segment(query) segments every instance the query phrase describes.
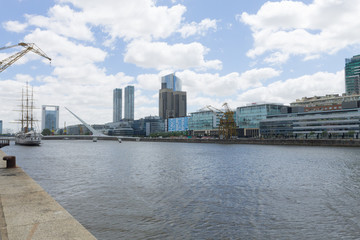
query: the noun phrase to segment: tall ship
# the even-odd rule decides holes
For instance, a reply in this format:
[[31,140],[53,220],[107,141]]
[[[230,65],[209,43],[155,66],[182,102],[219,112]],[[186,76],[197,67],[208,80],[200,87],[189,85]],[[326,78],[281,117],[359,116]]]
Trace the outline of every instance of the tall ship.
[[35,126],[34,113],[33,115],[34,106],[33,89],[31,89],[31,95],[29,92],[29,86],[27,82],[26,87],[26,88],[22,90],[21,109],[21,116],[19,121],[21,124],[21,131],[15,134],[15,144],[31,146],[39,146],[41,143],[41,139],[42,135],[38,132],[36,131]]

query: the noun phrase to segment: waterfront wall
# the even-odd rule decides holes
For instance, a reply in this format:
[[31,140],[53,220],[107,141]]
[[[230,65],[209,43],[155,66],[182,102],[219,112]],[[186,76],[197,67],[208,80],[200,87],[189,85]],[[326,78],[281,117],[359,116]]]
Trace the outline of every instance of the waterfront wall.
[[343,146],[356,147],[360,147],[360,139],[250,139],[252,138],[236,139],[225,140],[215,139],[209,139],[187,138],[180,139],[172,138],[143,138],[139,141],[152,142],[172,142],[195,143],[206,143],[229,144],[247,144],[270,145],[288,145],[311,146]]
[[19,167],[13,168],[6,168],[6,163],[2,160],[5,155],[0,149],[0,240],[25,239],[51,240],[73,239],[86,240],[97,239],[75,219]]

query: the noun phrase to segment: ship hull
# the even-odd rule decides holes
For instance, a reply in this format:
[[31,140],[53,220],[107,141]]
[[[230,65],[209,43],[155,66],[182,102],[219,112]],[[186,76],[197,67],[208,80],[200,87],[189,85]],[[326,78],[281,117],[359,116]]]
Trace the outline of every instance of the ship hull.
[[39,134],[33,133],[17,133],[15,137],[15,144],[19,145],[34,146],[39,146],[41,143],[41,137]]

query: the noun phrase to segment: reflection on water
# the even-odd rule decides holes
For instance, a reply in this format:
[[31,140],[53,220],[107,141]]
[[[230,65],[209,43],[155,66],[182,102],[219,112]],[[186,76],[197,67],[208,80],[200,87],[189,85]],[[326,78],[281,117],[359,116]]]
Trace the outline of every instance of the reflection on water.
[[354,148],[276,146],[204,144],[123,142],[100,141],[96,143],[89,141],[43,141],[43,146],[32,148],[12,145],[3,149],[8,155],[17,155],[17,163],[77,219],[99,239],[289,239],[357,239],[360,235],[360,161],[359,157],[360,149]]

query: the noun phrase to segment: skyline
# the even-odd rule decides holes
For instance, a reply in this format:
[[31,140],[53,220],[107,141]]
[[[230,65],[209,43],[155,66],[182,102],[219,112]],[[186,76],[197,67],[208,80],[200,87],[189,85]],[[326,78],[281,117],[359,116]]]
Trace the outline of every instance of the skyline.
[[[158,92],[161,86],[161,77],[174,71],[183,83],[183,91],[187,92],[187,113],[193,112],[207,105],[219,107],[226,101],[232,109],[254,102],[268,102],[288,104],[301,97],[330,94],[341,94],[345,92],[345,80],[344,73],[345,59],[360,54],[360,34],[357,30],[360,26],[360,20],[357,16],[360,6],[358,0],[328,1],[323,0],[285,1],[220,1],[160,0],[108,1],[59,0],[46,2],[25,0],[5,2],[0,12],[0,32],[3,40],[0,47],[24,42],[35,43],[53,60],[51,64],[35,54],[29,53],[0,74],[1,103],[0,118],[3,122],[3,129],[18,129],[18,125],[10,123],[19,117],[15,110],[21,97],[21,89],[27,80],[34,87],[35,105],[60,105],[60,126],[66,121],[67,125],[78,124],[77,120],[63,109],[66,105],[90,124],[112,122],[112,90],[130,85],[135,86],[135,119],[158,114]],[[4,58],[20,48],[10,51],[0,51],[0,60]],[[40,121],[40,110],[36,115]]]

